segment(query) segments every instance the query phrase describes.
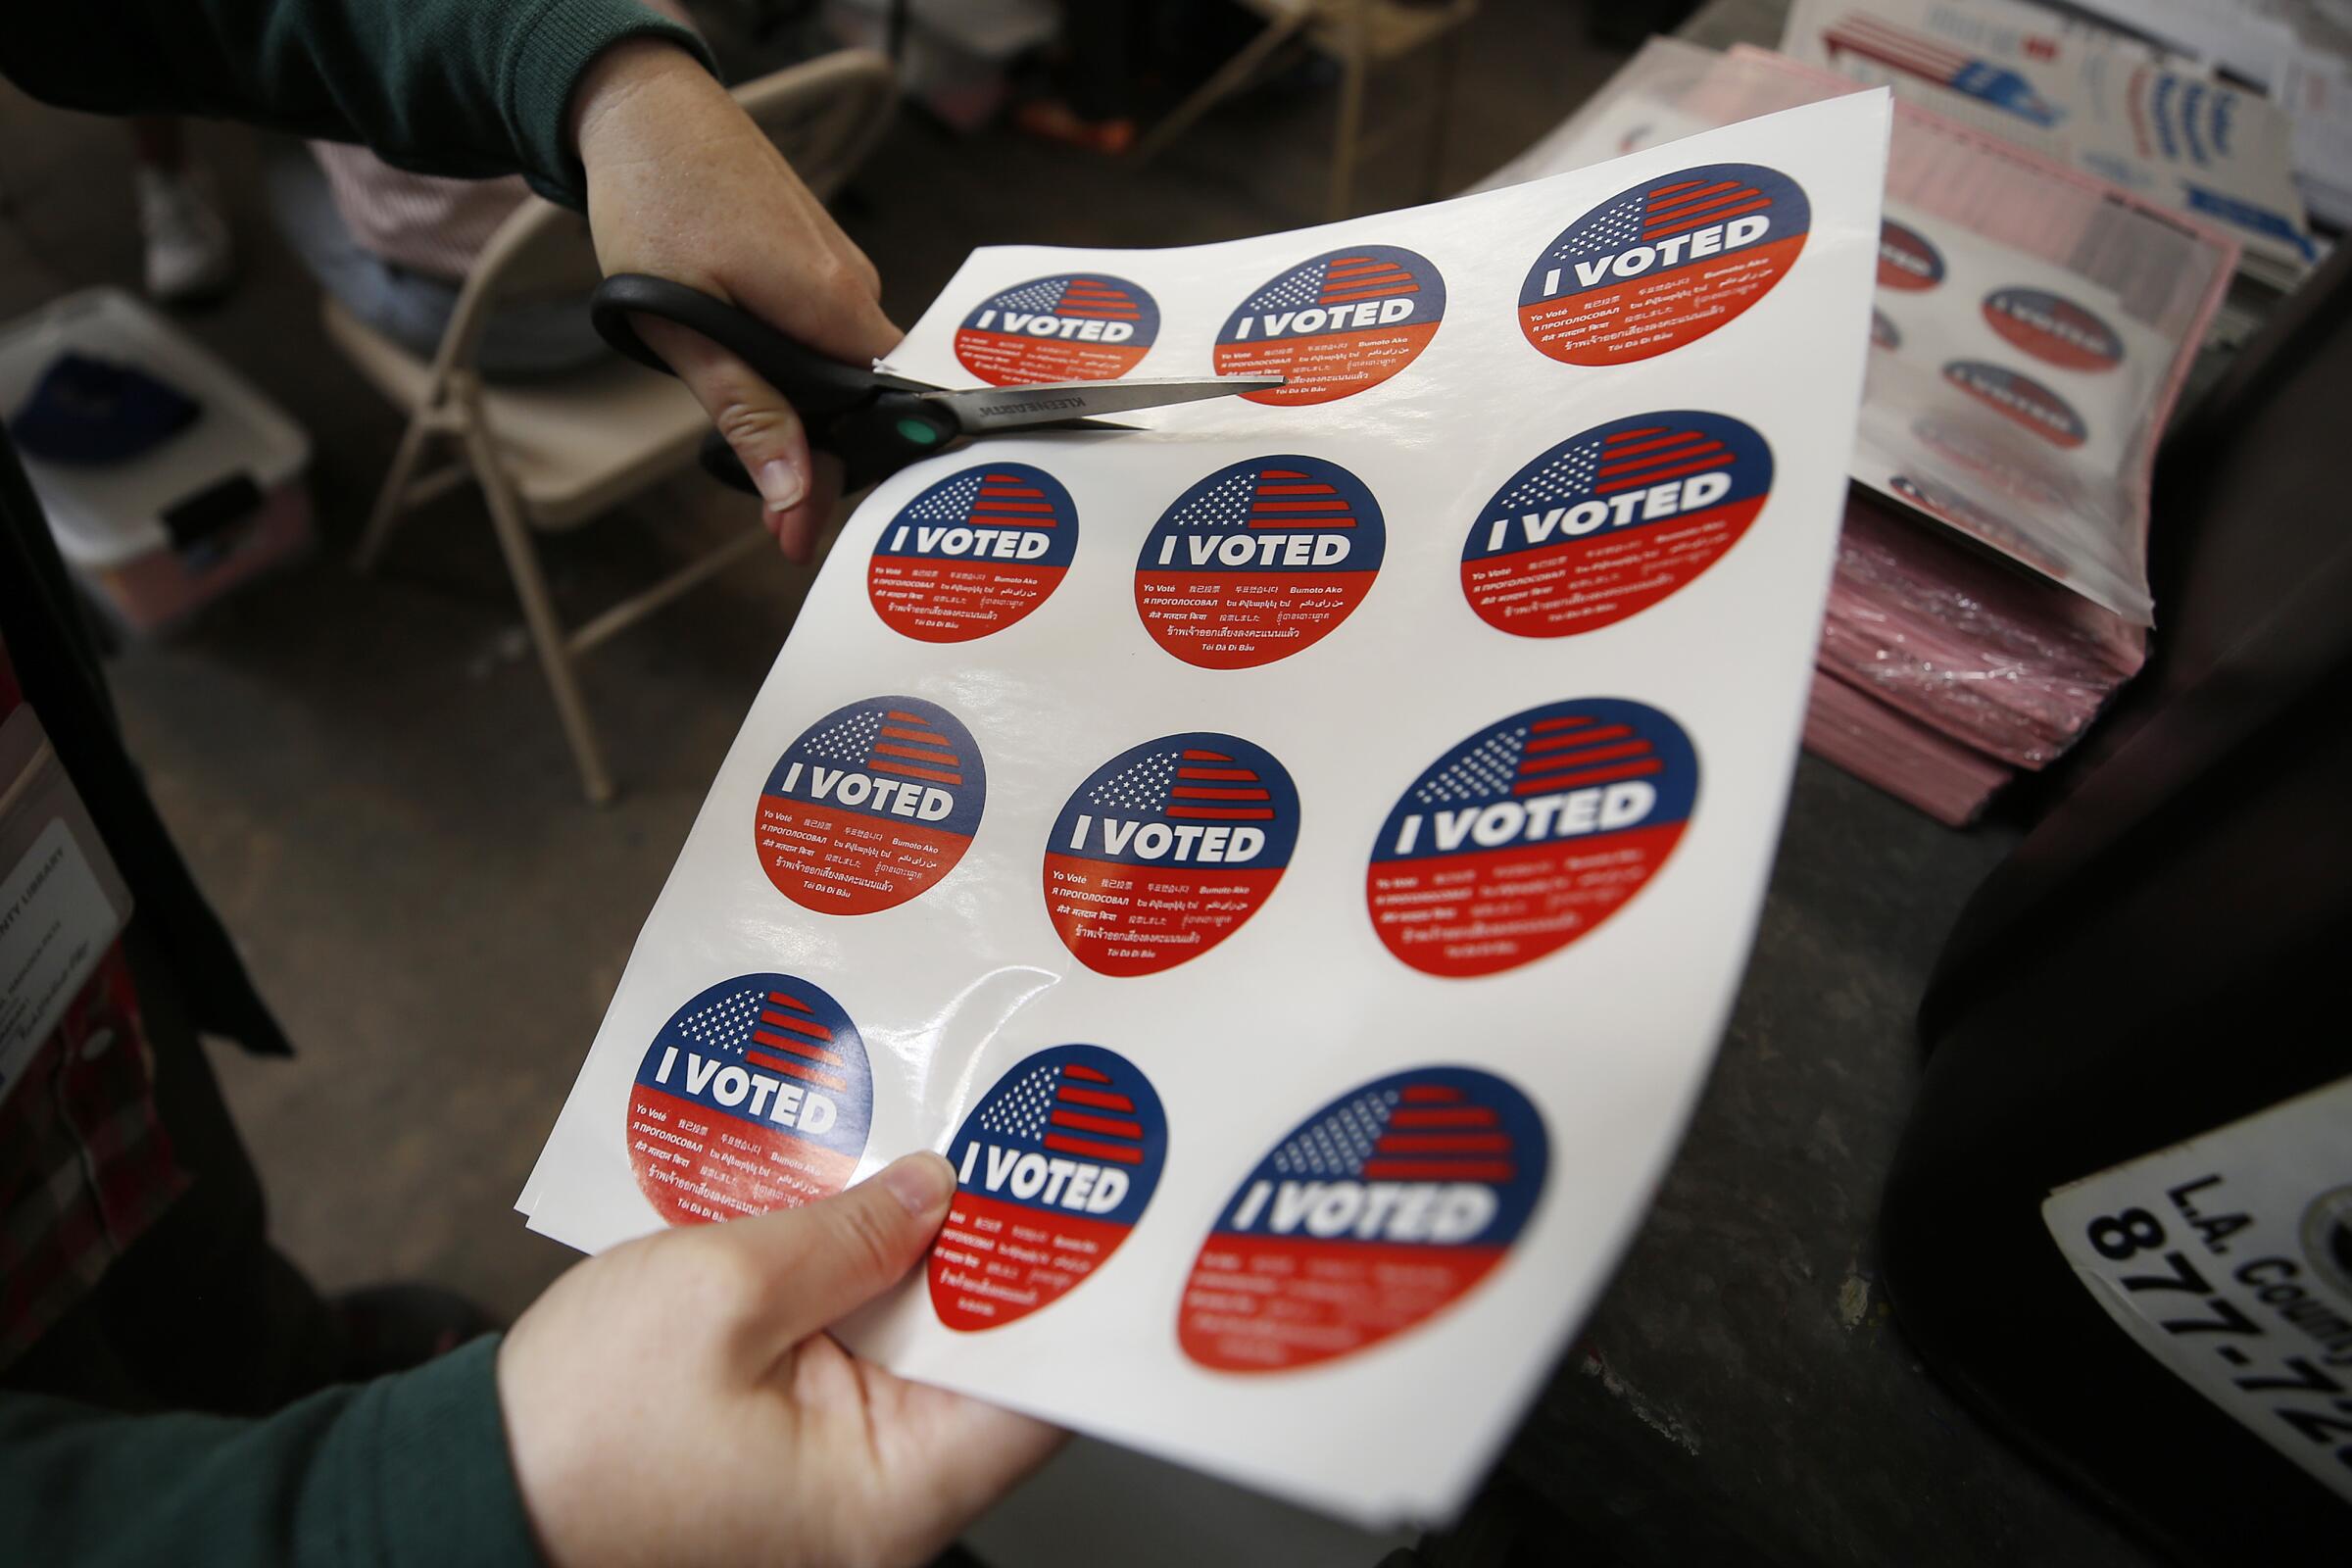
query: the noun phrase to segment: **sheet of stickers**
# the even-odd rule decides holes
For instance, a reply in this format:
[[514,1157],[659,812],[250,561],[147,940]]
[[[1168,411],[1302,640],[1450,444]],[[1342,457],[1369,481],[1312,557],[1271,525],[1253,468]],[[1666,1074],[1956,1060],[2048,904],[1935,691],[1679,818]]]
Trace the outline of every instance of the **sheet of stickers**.
[[1819,103],[1517,188],[1280,235],[1160,252],[991,248],[973,254],[890,364],[938,385],[1280,370],[1283,388],[1134,416],[1142,430],[988,438],[879,484],[848,523],[712,786],[520,1203],[534,1229],[591,1250],[651,1231],[813,1200],[914,1148],[945,1152],[961,1189],[922,1276],[843,1331],[890,1367],[1367,1521],[1446,1516],[1466,1498],[1630,1240],[1704,1077],[1745,960],[1782,817],[1842,501],[1868,335],[1888,112],[1884,93]]

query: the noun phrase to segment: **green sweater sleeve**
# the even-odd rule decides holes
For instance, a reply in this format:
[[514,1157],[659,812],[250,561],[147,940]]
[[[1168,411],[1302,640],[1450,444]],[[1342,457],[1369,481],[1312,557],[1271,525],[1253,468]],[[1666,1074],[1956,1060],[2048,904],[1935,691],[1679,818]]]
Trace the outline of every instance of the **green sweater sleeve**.
[[413,1372],[324,1391],[261,1421],[187,1414],[124,1416],[39,1396],[0,1395],[0,1565],[74,1564],[96,1568],[173,1562],[325,1568],[451,1568],[538,1562],[513,1474],[493,1379],[497,1339],[482,1339]]
[[691,30],[631,0],[76,0],[70,4],[14,5],[0,30],[0,72],[30,95],[61,106],[104,113],[164,112],[239,119],[307,136],[364,142],[386,161],[418,172],[472,177],[521,171],[540,193],[576,208],[584,203],[584,177],[564,139],[565,114],[573,86],[591,59],[617,41],[642,35],[670,39],[710,66],[709,54]]

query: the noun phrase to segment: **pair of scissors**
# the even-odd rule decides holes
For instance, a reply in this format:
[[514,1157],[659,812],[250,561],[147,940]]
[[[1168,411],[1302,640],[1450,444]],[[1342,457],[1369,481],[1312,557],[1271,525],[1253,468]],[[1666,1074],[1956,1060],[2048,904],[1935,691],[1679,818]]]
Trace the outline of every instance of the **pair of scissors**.
[[[1283,378],[1240,376],[1070,382],[950,390],[824,359],[749,313],[692,287],[645,274],[618,273],[605,279],[592,295],[590,311],[597,331],[620,354],[658,370],[675,372],[641,340],[628,319],[633,315],[656,317],[689,327],[741,360],[795,407],[813,449],[834,453],[845,466],[845,491],[858,490],[962,439],[1008,432],[1074,428],[1128,429],[1096,416],[1274,388]],[[701,462],[713,476],[748,493],[756,488],[724,439],[713,430],[705,440]]]

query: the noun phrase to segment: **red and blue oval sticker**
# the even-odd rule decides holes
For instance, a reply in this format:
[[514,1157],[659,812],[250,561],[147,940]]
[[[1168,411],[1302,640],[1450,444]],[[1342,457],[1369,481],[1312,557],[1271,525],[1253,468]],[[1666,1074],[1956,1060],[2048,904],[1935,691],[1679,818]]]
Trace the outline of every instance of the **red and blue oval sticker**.
[[948,1328],[969,1332],[1000,1327],[1047,1306],[1091,1277],[1123,1243],[1143,1214],[1164,1166],[1168,1131],[1158,1097],[1146,1076],[1120,1054],[1093,1045],[1064,1045],[1035,1054],[1006,1072],[971,1111],[947,1149],[958,1188],[928,1264],[929,1289],[936,1314]]
[[1624,699],[1589,699],[1532,708],[1473,734],[1439,758],[1407,788],[1380,829],[1367,873],[1367,903],[1374,928],[1395,956],[1422,972],[1448,978],[1482,976],[1532,962],[1584,936],[1639,892],[1671,854],[1694,808],[1698,780],[1696,757],[1681,726],[1657,709]]
[[1481,618],[1499,629],[1528,637],[1560,637],[1613,624],[1662,600],[1704,571],[1737,543],[1767,500],[1774,473],[1771,451],[1757,431],[1731,416],[1696,411],[1669,411],[1626,417],[1592,427],[1550,449],[1512,475],[1480,513],[1464,545],[1460,569],[1464,596]]
[[1000,386],[1057,381],[1117,378],[1136,368],[1155,339],[1161,318],[1154,299],[1138,284],[1106,274],[1060,274],[1033,279],[994,294],[967,315],[956,334],[955,351],[959,364],[982,381]]
[[1426,1320],[1466,1295],[1499,1263],[1527,1224],[1543,1192],[1548,1144],[1540,1114],[1516,1087],[1491,1073],[1463,1066],[1431,1066],[1383,1077],[1336,1100],[1291,1131],[1247,1177],[1221,1211],[1188,1278],[1179,1316],[1179,1343],[1193,1361],[1223,1373],[1270,1372],[1305,1366],[1355,1353]]
[[677,1009],[657,1036],[636,1072],[626,1119],[629,1156],[639,1189],[670,1225],[706,1222],[804,1204],[846,1188],[867,1144],[873,1085],[859,1032],[832,997],[805,979],[778,973],[751,973],[709,987]]
[[1519,296],[1519,321],[1530,343],[1549,357],[1574,366],[1606,366],[1647,359],[1703,337],[1760,301],[1795,262],[1809,231],[1809,202],[1797,183],[1776,171],[1749,163],[1691,167],[1632,187],[1587,213],[1555,238],[1530,269]]
[[1299,822],[1298,795],[1286,769],[1272,755],[1247,740],[1218,732],[1171,734],[1127,750],[1093,772],[1073,793],[1055,820],[1044,859],[1043,893],[1054,927],[1073,955],[1097,972],[1120,977],[1158,973],[1197,956],[1229,936],[1268,900],[1293,856]]
[[1281,375],[1284,386],[1242,396],[1270,406],[1299,406],[1332,402],[1378,385],[1408,366],[1428,345],[1442,321],[1446,301],[1444,279],[1434,264],[1414,251],[1387,245],[1357,245],[1319,255],[1275,276],[1247,298],[1220,327],[1212,357],[1216,371],[1226,375]]
[[1338,464],[1302,456],[1278,454],[1233,465],[1192,485],[1164,512],[1143,545],[1135,573],[1137,611],[1152,639],[1173,656],[1200,667],[1227,669],[1264,665],[1314,644],[1350,614],[1368,592],[1385,556],[1385,527],[1381,509],[1361,480]]
[[754,828],[760,867],[778,890],[802,906],[827,913],[865,914],[894,907],[921,894],[951,872],[969,847],[986,804],[986,772],[978,746],[965,726],[944,708],[909,696],[880,696],[840,708],[814,723],[780,757],[763,786]]
[[1050,473],[1029,464],[999,462],[962,470],[926,488],[890,519],[875,543],[868,569],[868,597],[881,620],[903,635],[928,643],[972,641],[1017,622],[1041,605],[1057,588],[1074,556],[1080,524],[1068,490]]
[[2007,342],[2056,368],[2082,372],[2098,372],[2116,368],[2125,358],[2122,338],[2109,324],[2087,309],[2047,291],[2021,287],[1996,289],[1986,296],[1981,309],[1989,326]]
[[1941,371],[1945,379],[1985,406],[2055,446],[2070,450],[2081,446],[2087,440],[2088,430],[2081,416],[2058,393],[2035,379],[1997,364],[1958,359],[1946,364]]
[[1918,231],[1891,219],[1883,219],[1876,282],[1880,287],[1904,292],[1924,291],[1935,288],[1946,275],[1946,266],[1936,246]]

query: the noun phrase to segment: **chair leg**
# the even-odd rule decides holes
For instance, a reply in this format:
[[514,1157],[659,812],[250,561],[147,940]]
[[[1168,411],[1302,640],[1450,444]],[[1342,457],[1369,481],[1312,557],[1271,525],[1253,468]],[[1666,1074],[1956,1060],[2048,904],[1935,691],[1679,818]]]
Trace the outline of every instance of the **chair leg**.
[[1363,0],[1356,0],[1346,24],[1346,57],[1333,159],[1327,217],[1334,220],[1348,217],[1360,137],[1363,105],[1369,69],[1366,13]]
[[1301,5],[1297,12],[1272,23],[1155,125],[1129,154],[1132,164],[1139,168],[1153,159],[1217,103],[1241,88],[1272,53],[1304,25],[1310,15],[1310,7]]
[[363,537],[353,559],[354,569],[364,574],[373,571],[406,506],[407,491],[416,466],[423,454],[433,427],[430,409],[419,409],[411,418],[398,446],[394,460],[371,508]]
[[613,798],[614,789],[577,680],[574,662],[543,573],[530,531],[484,430],[476,420],[467,419],[462,435],[467,458],[483,490],[493,523],[578,771],[585,797],[600,806]]

